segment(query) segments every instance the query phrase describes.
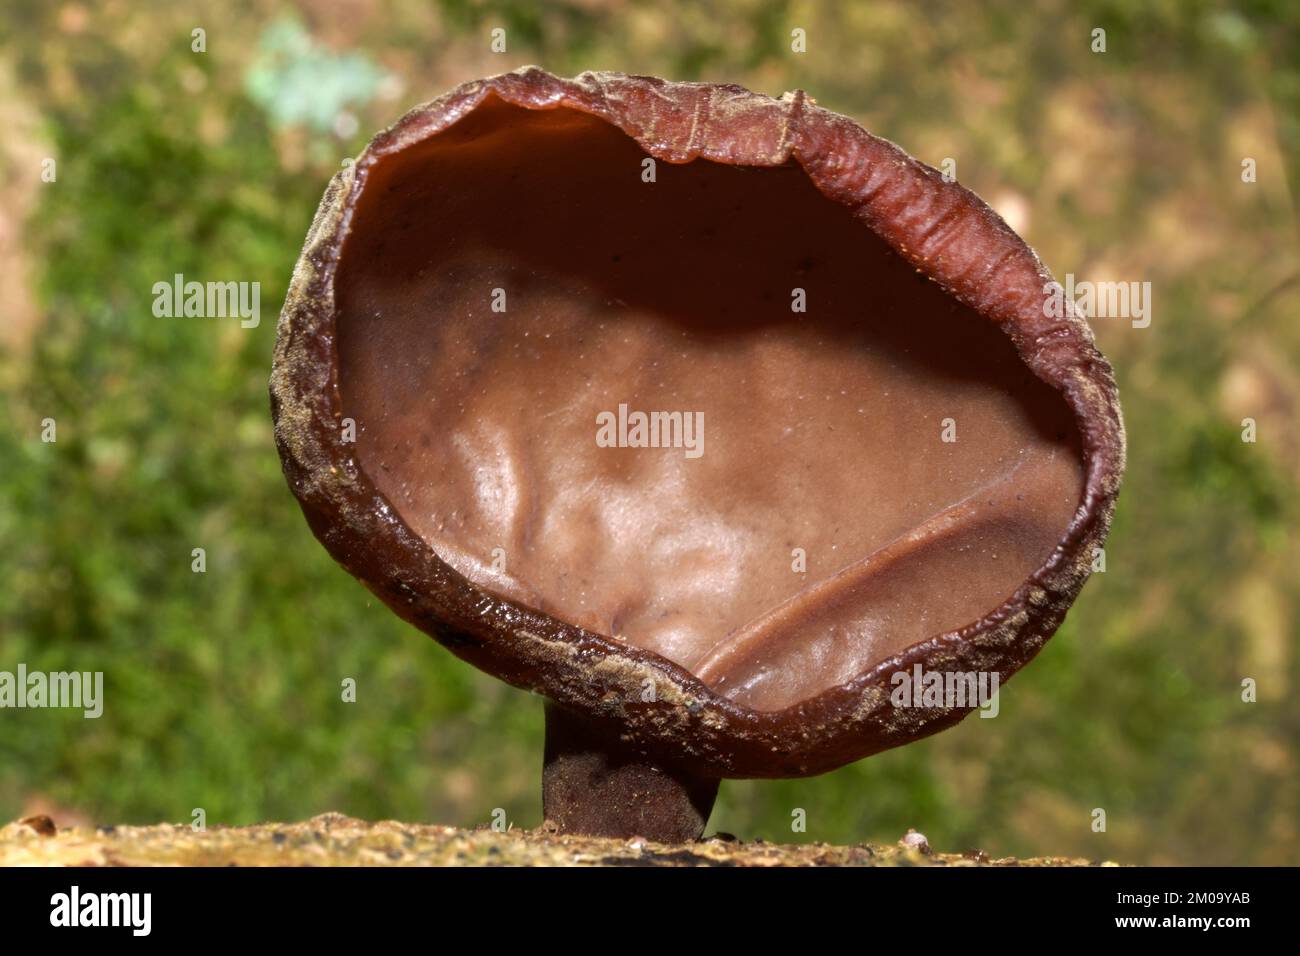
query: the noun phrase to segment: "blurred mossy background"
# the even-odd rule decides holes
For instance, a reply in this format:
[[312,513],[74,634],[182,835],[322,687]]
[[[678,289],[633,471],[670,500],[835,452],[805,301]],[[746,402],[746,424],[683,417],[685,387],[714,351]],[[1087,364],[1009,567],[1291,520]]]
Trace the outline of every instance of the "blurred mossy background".
[[[954,157],[959,178],[1003,212],[1058,276],[1153,283],[1152,326],[1098,319],[1093,327],[1119,375],[1131,460],[1106,560],[1058,635],[1001,696],[1002,713],[810,781],[725,783],[711,828],[772,841],[891,841],[915,826],[938,848],[1182,863],[1300,863],[1300,661],[1299,657],[1300,289],[1296,197],[1300,192],[1300,9],[1292,0],[1249,2],[827,3],[744,0],[705,4],[616,0],[480,3],[464,0],[231,0],[163,3],[2,0],[0,25],[0,670],[103,670],[107,705],[99,721],[58,710],[0,710],[0,821],[41,809],[69,822],[185,822],[201,806],[210,824],[299,819],[322,811],[476,826],[501,806],[519,827],[540,822],[541,701],[473,671],[383,608],[315,543],[283,481],[272,439],[266,388],[276,313],[327,177],[402,111],[463,81],[534,62],[562,75],[598,68],[740,84],[775,95],[797,87],[934,165]],[[260,282],[262,321],[154,318],[152,286],[174,276]],[[343,677],[358,681],[356,704],[339,701]],[[507,53],[490,52],[490,30],[506,29]],[[191,573],[193,547],[206,548],[207,573]],[[57,444],[39,440],[45,417],[57,420]],[[1244,417],[1258,421],[1258,442],[1240,440]],[[793,809],[807,810],[807,833],[790,832]],[[1245,677],[1258,681],[1258,703],[1241,702]],[[792,29],[807,31],[807,53],[791,52]],[[1257,183],[1242,182],[1243,159],[1256,160]],[[1106,52],[1092,52],[1092,29],[1106,30]],[[1106,833],[1090,828],[1096,807],[1108,813]],[[40,178],[45,158],[57,162],[55,182]]]

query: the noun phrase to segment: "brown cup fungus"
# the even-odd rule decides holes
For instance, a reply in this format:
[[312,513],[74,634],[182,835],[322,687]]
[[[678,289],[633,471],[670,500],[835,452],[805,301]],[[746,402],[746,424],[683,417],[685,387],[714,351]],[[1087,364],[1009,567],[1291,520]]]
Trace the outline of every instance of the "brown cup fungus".
[[396,612],[480,669],[548,698],[543,796],[546,820],[565,831],[679,841],[701,835],[721,779],[811,776],[956,724],[977,701],[898,699],[899,675],[988,675],[1004,681],[1043,647],[1081,588],[1109,524],[1124,460],[1123,431],[1112,374],[1081,317],[1044,308],[1052,279],[1030,249],[977,196],[797,92],[776,100],[741,89],[597,72],[566,80],[532,68],[468,84],[404,116],[331,181],[306,242],[280,322],[270,392],[284,472],[313,530],[333,556]]

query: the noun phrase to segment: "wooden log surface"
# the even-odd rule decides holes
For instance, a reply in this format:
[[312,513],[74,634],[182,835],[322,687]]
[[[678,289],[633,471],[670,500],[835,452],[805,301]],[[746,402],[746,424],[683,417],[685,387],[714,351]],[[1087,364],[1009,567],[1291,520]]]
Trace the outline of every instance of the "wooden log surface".
[[742,842],[723,836],[685,844],[658,844],[639,839],[617,840],[561,835],[540,829],[499,831],[385,821],[372,823],[329,812],[300,823],[274,823],[235,827],[213,826],[197,832],[188,824],[57,829],[48,817],[33,817],[0,827],[0,866],[498,866],[1037,866],[1118,865],[1075,858],[1043,857],[1029,859],[995,858],[978,851],[946,853],[915,846],[863,844],[844,846]]

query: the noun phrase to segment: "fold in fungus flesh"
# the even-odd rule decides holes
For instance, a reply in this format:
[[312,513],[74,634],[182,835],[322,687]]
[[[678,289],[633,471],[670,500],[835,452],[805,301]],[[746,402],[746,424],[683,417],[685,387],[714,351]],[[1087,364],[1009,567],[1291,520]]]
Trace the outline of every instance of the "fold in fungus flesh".
[[[648,183],[646,155],[636,141],[600,118],[569,108],[526,110],[490,96],[449,128],[376,163],[353,213],[335,281],[341,413],[356,420],[357,460],[408,526],[473,584],[562,620],[667,657],[734,702],[764,712],[796,705],[924,639],[976,622],[1002,603],[1051,556],[1080,506],[1085,471],[1076,422],[1062,394],[1036,378],[998,327],[924,277],[841,205],[822,195],[797,163],[761,168],[710,162],[658,163]],[[636,413],[659,413],[661,447],[637,447]]]

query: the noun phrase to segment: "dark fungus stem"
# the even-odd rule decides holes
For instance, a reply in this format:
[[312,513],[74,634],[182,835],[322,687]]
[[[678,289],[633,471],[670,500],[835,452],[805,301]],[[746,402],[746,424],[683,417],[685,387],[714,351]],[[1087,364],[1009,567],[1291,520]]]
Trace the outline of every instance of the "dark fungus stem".
[[657,842],[674,843],[700,839],[716,798],[720,781],[685,774],[654,763],[619,740],[616,733],[547,701],[545,750],[543,776],[543,808],[545,820],[561,832],[619,838],[638,836]]

